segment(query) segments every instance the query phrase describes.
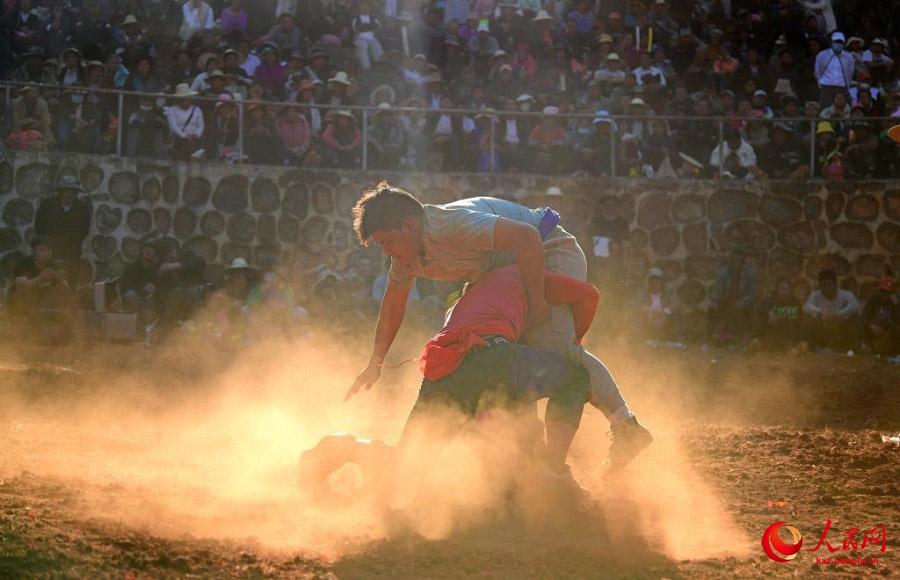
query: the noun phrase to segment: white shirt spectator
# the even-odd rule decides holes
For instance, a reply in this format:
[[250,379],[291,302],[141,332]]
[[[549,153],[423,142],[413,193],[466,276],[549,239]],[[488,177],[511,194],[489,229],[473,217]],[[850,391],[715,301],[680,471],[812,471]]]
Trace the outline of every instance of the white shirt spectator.
[[731,150],[727,142],[723,142],[714,149],[710,157],[710,165],[718,169],[720,163],[720,159],[725,159],[730,153],[736,153],[742,168],[749,168],[757,165],[757,158],[753,148],[746,140],[742,139],[740,145],[736,151]]
[[659,86],[666,87],[666,79],[662,70],[655,66],[651,66],[649,67],[641,67],[635,68],[632,72],[636,80],[637,86],[641,87],[644,86],[644,77],[651,76],[651,77],[655,76],[659,78]]
[[517,120],[513,119],[507,119],[505,123],[506,123],[506,130],[504,140],[506,143],[515,144],[519,144],[520,140],[518,132]]
[[293,15],[297,15],[297,8],[298,0],[278,0],[276,6],[275,14],[276,20],[282,13],[288,13]]
[[177,105],[169,107],[166,111],[166,116],[170,132],[179,138],[202,137],[204,132],[204,123],[203,114],[200,108],[195,105],[190,105],[187,109],[183,109]]
[[815,61],[814,73],[820,87],[828,86],[849,88],[850,82],[853,78],[855,65],[855,61],[853,57],[850,53],[843,51],[839,54],[835,53],[832,49],[826,49],[819,52]]
[[253,78],[256,69],[261,63],[260,59],[253,53],[249,53],[244,61],[240,66],[245,72],[249,78]]
[[819,288],[811,293],[803,307],[803,312],[808,315],[813,316],[817,316],[823,314],[828,314],[842,318],[846,318],[854,315],[860,310],[860,305],[856,297],[849,291],[842,289],[838,289],[834,299],[830,301]]
[[212,29],[214,25],[213,11],[209,4],[201,0],[195,4],[192,0],[187,0],[183,5],[183,20],[180,35],[183,40],[188,40],[195,34],[205,29]]
[[595,80],[606,82],[615,82],[619,83],[625,81],[626,74],[624,70],[611,70],[605,67],[602,67],[597,69],[593,76]]

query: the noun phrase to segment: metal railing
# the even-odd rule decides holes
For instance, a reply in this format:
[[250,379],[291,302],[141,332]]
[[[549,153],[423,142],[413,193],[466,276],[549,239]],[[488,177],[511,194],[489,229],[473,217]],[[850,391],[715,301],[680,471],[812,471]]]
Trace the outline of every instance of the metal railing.
[[[602,116],[580,113],[561,113],[554,116],[562,122],[584,120],[609,123],[609,175],[616,178],[618,170],[617,158],[624,133],[618,128],[631,122],[651,123],[661,121],[667,124],[666,136],[672,136],[668,124],[682,125],[700,123],[715,125],[718,134],[716,149],[721,151],[724,145],[726,127],[736,123],[757,123],[767,126],[777,123],[787,123],[797,127],[809,126],[809,178],[822,178],[816,172],[817,126],[822,121],[840,124],[861,121],[871,124],[900,120],[892,117],[873,117],[836,119],[820,117],[775,117],[771,118],[723,116],[639,115],[614,115]],[[316,109],[326,112],[321,114],[323,121],[328,111],[348,110],[361,116],[361,144],[359,169],[370,170],[369,133],[369,117],[382,110],[374,106],[330,105],[282,101],[258,101],[235,98],[238,130],[236,163],[245,162],[245,123],[247,106],[256,105],[281,108]],[[115,95],[116,101],[117,122],[115,148],[116,156],[123,156],[123,135],[129,119],[124,119],[126,99],[152,99],[156,102],[167,101],[172,105],[178,97],[172,94],[148,93],[74,85],[70,86],[4,81],[0,81],[5,90],[5,102],[9,112],[13,97],[13,91],[25,86],[60,94],[72,92]],[[490,125],[490,173],[497,172],[497,127],[500,121],[511,119],[526,119],[539,120],[548,116],[540,112],[528,112],[513,110],[473,109],[440,109],[405,107],[392,107],[389,111],[395,115],[417,116],[446,115],[474,118],[489,111],[494,116]],[[704,159],[697,159],[707,170],[707,176],[716,175],[723,178],[725,170],[725,156],[720,153],[718,167],[713,167],[711,161],[712,151],[707,151]],[[188,96],[191,102],[219,102],[218,97]],[[519,135],[521,144],[527,144],[528,136]]]

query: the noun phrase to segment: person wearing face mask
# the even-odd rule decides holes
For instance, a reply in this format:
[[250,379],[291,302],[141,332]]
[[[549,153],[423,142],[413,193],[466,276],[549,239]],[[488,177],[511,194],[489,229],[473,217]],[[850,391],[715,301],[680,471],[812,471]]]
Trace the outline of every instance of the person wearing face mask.
[[844,51],[845,37],[843,33],[836,31],[831,34],[832,45],[830,49],[820,51],[816,56],[814,68],[814,74],[819,86],[819,102],[823,107],[831,105],[834,99],[834,94],[843,93],[849,98],[849,86],[854,74],[855,62],[854,57],[848,52]]

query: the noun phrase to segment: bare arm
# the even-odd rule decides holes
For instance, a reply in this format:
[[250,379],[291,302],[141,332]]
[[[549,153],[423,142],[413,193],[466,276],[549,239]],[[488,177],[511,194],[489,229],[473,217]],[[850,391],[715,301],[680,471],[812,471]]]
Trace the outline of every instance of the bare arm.
[[356,379],[346,395],[345,400],[350,398],[363,388],[367,390],[380,378],[381,368],[383,362],[390,349],[404,318],[407,301],[411,286],[403,286],[389,279],[384,297],[381,303],[378,321],[376,326],[373,350],[366,368]]
[[544,295],[544,251],[541,238],[536,228],[525,223],[499,218],[494,229],[494,242],[495,250],[503,252],[509,252],[514,255],[522,276],[529,304],[529,322],[533,325],[545,321],[549,316],[549,308]]

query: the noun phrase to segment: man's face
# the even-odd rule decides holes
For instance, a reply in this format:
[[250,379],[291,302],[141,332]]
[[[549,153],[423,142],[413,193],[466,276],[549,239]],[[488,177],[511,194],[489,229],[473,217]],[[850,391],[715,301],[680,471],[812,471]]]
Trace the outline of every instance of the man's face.
[[837,293],[837,284],[835,280],[829,280],[822,280],[819,285],[822,292],[827,298],[832,299]]
[[735,151],[739,149],[740,145],[740,137],[731,137],[726,140],[728,146],[730,150]]
[[141,257],[144,264],[149,266],[155,264],[157,259],[155,248],[151,246],[147,246],[142,249],[142,253]]
[[845,106],[847,102],[846,97],[843,93],[837,93],[834,97],[833,104],[836,108],[841,109]]
[[43,266],[49,263],[52,254],[51,249],[49,245],[44,243],[39,243],[34,249],[34,257],[36,263]]
[[421,244],[421,239],[416,233],[408,219],[399,229],[389,230],[380,230],[376,231],[371,235],[370,240],[380,246],[384,255],[403,261],[409,262],[416,258]]

